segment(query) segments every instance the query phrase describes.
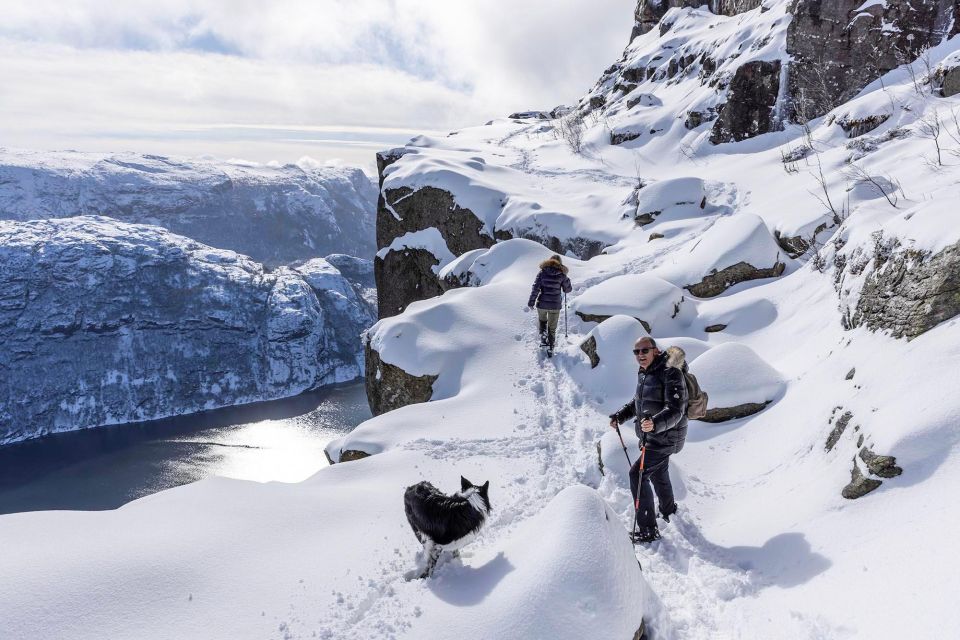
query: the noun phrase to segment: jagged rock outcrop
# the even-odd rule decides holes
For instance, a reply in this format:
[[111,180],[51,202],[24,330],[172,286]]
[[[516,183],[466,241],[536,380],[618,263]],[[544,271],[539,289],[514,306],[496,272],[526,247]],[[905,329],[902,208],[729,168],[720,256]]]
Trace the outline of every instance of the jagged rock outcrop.
[[81,217],[64,219],[0,223],[0,362],[0,444],[60,431],[157,418],[242,403],[286,397],[325,384],[355,379],[361,372],[356,349],[350,343],[355,326],[338,326],[329,320],[340,311],[320,300],[301,275],[285,267],[272,271],[244,256],[204,245],[154,226],[132,225],[103,217]]
[[775,117],[780,81],[780,61],[753,61],[742,65],[737,69],[729,85],[727,102],[719,107],[719,116],[715,122],[709,140],[714,144],[740,141],[775,130],[779,125]]
[[867,277],[860,294],[855,311],[847,324],[848,328],[863,325],[874,331],[888,331],[896,338],[918,336],[942,322],[960,314],[960,242],[930,257],[910,251],[899,251],[884,259],[881,253],[876,259],[878,263]]
[[760,7],[762,0],[639,0],[635,10],[635,23],[630,40],[653,29],[669,9],[687,7],[696,8],[706,4],[714,14],[731,16]]
[[749,416],[761,412],[770,402],[762,403],[746,403],[730,407],[712,408],[708,408],[705,416],[699,420],[709,423],[717,423]]
[[436,268],[440,265],[440,260],[429,251],[421,248],[408,248],[398,251],[388,250],[382,258],[378,255],[374,260],[374,271],[378,285],[378,317],[385,318],[402,313],[411,302],[430,298],[442,294],[447,287],[438,276]]
[[883,2],[865,3],[860,0],[796,0],[789,11],[794,15],[787,29],[787,51],[792,57],[789,74],[789,93],[793,102],[795,117],[813,118],[852,98],[865,86],[888,71],[916,59],[922,50],[960,32],[960,2],[956,0],[887,0]]
[[366,370],[365,383],[368,401],[371,411],[375,416],[407,405],[430,401],[433,392],[432,385],[438,379],[437,375],[413,376],[401,368],[381,360],[378,352],[371,345],[367,339],[365,345],[365,366]]
[[0,219],[31,220],[102,214],[125,222],[157,225],[208,245],[241,253],[269,266],[285,265],[333,253],[367,256],[374,254],[374,209],[377,192],[374,183],[359,169],[308,164],[271,166],[128,153],[112,154],[0,150]]

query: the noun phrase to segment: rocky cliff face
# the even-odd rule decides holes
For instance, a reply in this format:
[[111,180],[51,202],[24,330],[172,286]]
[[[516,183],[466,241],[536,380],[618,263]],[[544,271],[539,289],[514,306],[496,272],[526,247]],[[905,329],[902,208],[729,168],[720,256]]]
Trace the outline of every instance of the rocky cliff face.
[[336,253],[370,257],[374,252],[374,214],[376,187],[360,169],[293,165],[267,166],[133,154],[39,153],[0,150],[0,219],[27,220],[93,215],[109,216],[125,222],[157,225],[212,246],[235,251],[267,265],[276,266]]
[[272,271],[244,256],[204,245],[153,226],[125,224],[105,217],[81,217],[58,220],[0,223],[0,372],[5,383],[0,391],[0,444],[59,431],[148,419],[292,395],[317,386],[356,378],[362,372],[356,335],[366,320],[354,313],[360,306],[351,287],[330,268],[321,283],[318,264],[303,269],[308,280],[315,280],[320,298],[301,275],[285,267]]
[[883,2],[862,2],[858,0],[796,0],[791,7],[792,20],[787,31],[787,51],[791,56],[789,91],[796,115],[809,118],[819,116],[856,95],[862,88],[888,71],[915,59],[926,49],[957,33],[960,28],[960,3],[956,0],[887,0]]

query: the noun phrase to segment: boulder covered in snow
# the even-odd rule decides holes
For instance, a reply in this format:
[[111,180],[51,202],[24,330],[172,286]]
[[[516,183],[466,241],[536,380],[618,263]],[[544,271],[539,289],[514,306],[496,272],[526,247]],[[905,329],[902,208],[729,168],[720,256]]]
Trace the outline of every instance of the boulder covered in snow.
[[610,278],[588,289],[573,301],[572,308],[582,320],[590,322],[601,322],[614,315],[624,315],[636,318],[648,332],[654,332],[659,335],[682,332],[673,329],[689,326],[696,316],[695,303],[687,292],[655,275],[643,274],[628,274]]
[[362,373],[352,335],[363,327],[329,322],[332,309],[321,302],[301,276],[285,267],[271,272],[245,256],[204,245],[154,226],[132,225],[99,216],[25,222],[0,221],[0,366],[5,383],[0,395],[0,444],[60,431],[158,418],[236,404],[285,397],[325,384],[354,379]]
[[721,218],[708,229],[689,252],[676,252],[669,262],[653,271],[656,275],[685,288],[697,297],[712,297],[720,294],[731,286],[749,280],[774,277],[783,274],[787,259],[759,216],[743,213]]
[[662,215],[670,213],[691,213],[696,214],[706,206],[706,193],[703,179],[692,177],[684,177],[658,181],[644,186],[636,191],[634,195],[636,206],[634,218],[637,225],[642,226],[649,224]]
[[758,412],[782,395],[786,384],[780,374],[745,344],[731,342],[715,346],[689,363],[690,370],[696,377],[701,387],[709,396],[708,411],[702,422],[719,422],[748,416]]
[[359,168],[322,166],[308,159],[282,166],[125,153],[34,152],[5,149],[0,152],[0,219],[27,220],[102,214],[125,222],[157,225],[211,246],[236,251],[273,267],[332,253],[368,256],[374,252],[376,186]]

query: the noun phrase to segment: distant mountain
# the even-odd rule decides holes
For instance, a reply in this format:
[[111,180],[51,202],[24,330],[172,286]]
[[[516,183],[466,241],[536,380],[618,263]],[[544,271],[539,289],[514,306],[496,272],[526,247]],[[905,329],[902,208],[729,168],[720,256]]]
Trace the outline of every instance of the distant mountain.
[[374,219],[377,194],[376,185],[358,168],[314,166],[306,163],[279,166],[125,153],[44,152],[0,149],[0,219],[20,221],[99,214],[127,222],[157,225],[212,246],[235,251],[272,267],[337,253],[370,258],[375,251]]
[[0,445],[52,432],[164,417],[242,403],[285,397],[322,385],[356,379],[362,372],[359,333],[372,322],[373,309],[335,267],[322,259],[311,260],[296,271],[283,267],[270,271],[245,256],[204,245],[154,226],[126,224],[100,216],[24,222],[0,221],[0,365]]

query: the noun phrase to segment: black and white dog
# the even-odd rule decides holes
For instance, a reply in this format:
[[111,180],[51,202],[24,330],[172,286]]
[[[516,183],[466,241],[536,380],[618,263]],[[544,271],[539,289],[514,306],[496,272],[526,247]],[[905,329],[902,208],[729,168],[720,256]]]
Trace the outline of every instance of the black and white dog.
[[408,487],[404,495],[404,501],[406,516],[417,538],[423,545],[423,555],[426,559],[426,565],[419,577],[430,577],[442,551],[457,552],[473,540],[485,522],[491,508],[488,496],[489,481],[477,487],[461,476],[461,491],[453,495],[445,495],[430,483],[425,481]]

